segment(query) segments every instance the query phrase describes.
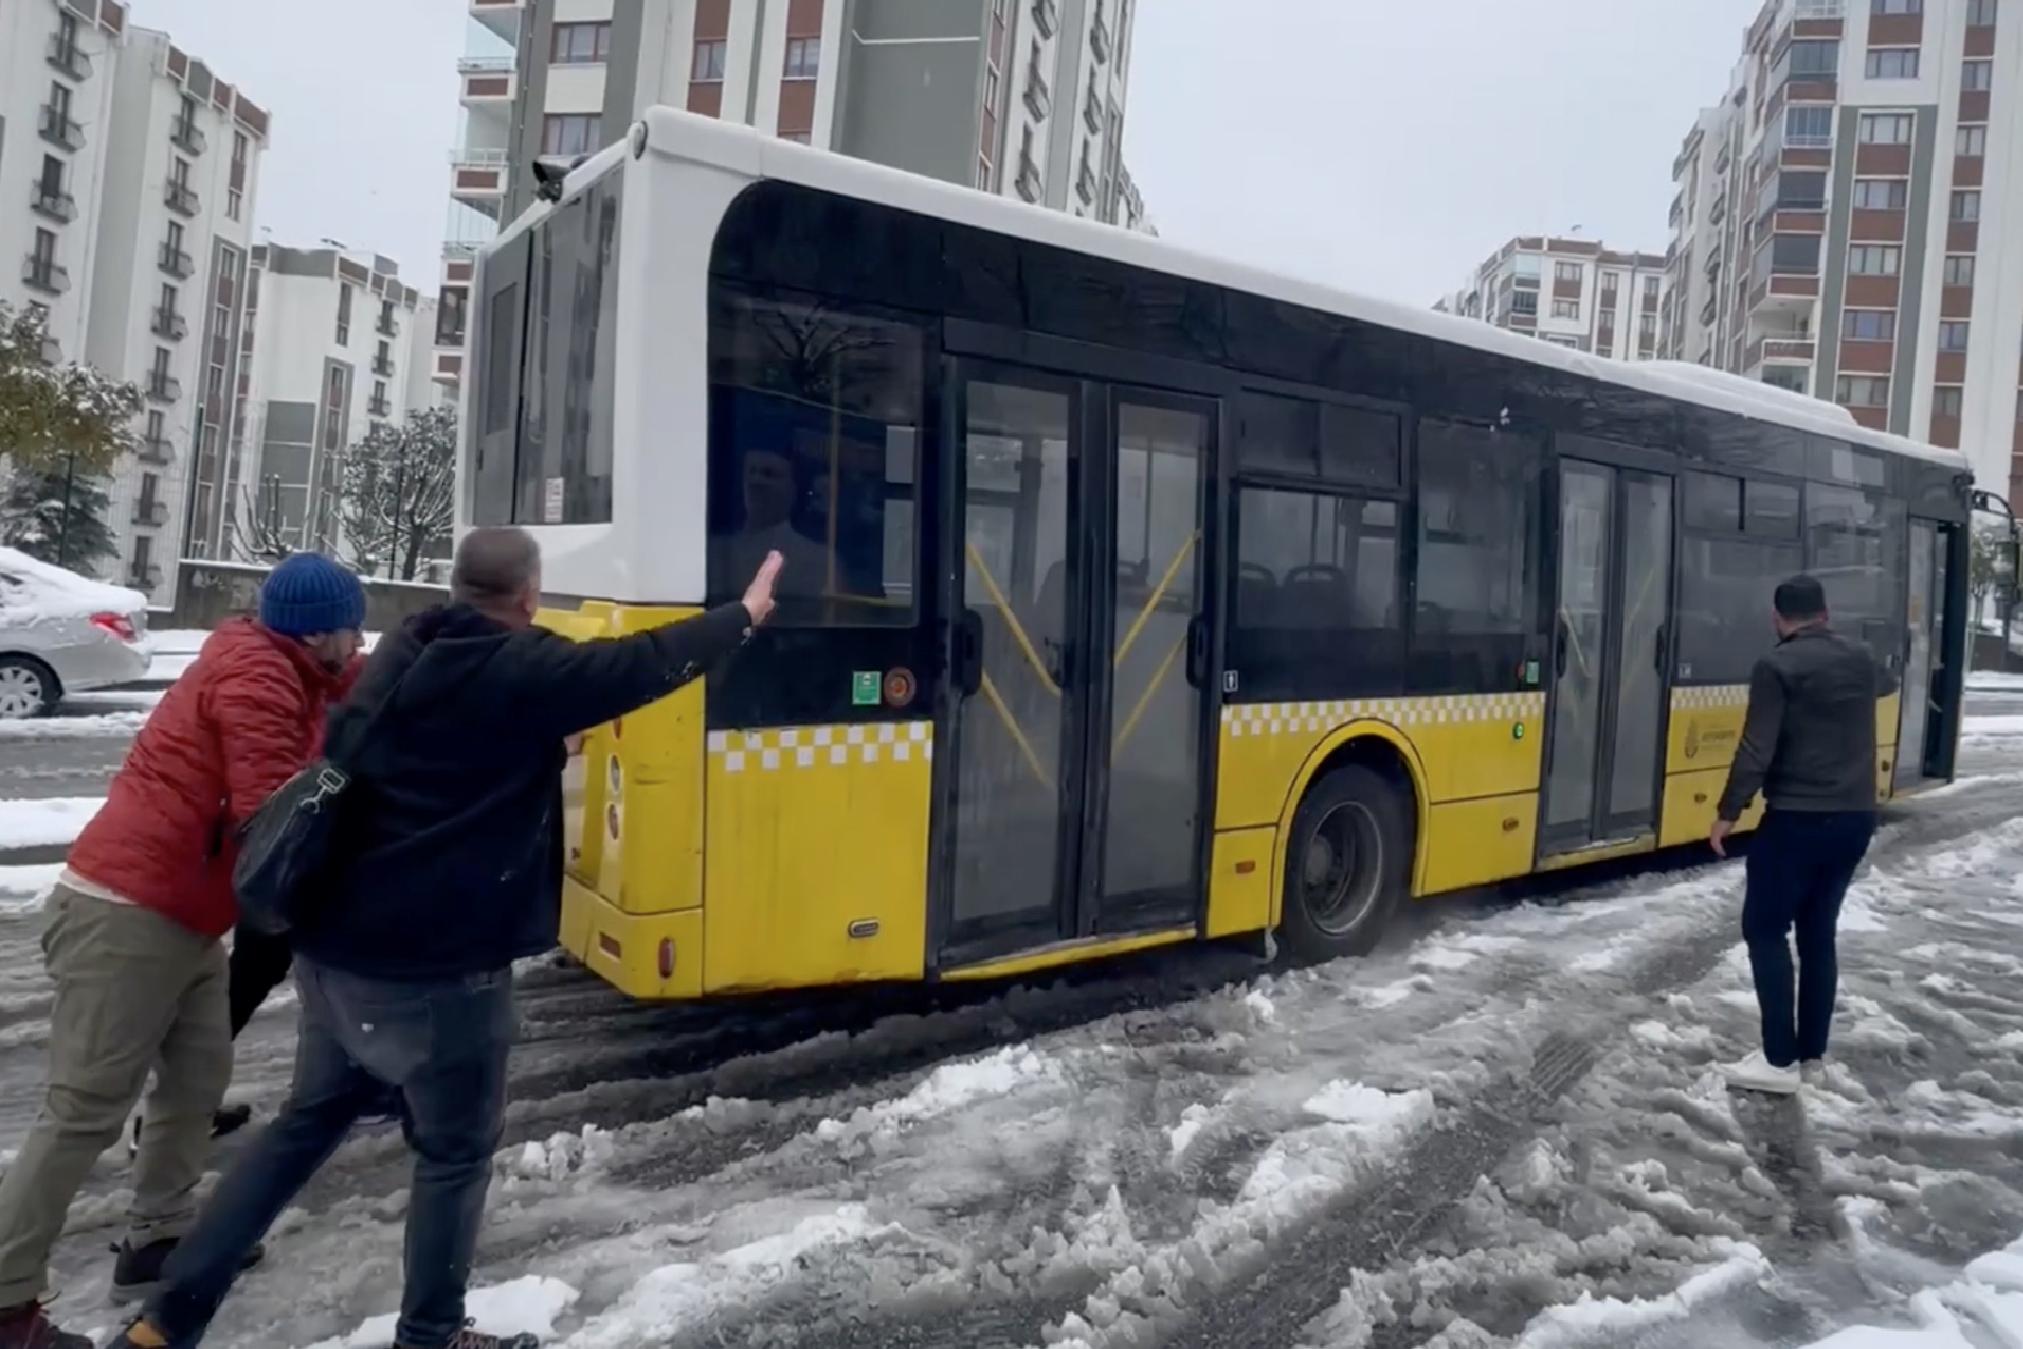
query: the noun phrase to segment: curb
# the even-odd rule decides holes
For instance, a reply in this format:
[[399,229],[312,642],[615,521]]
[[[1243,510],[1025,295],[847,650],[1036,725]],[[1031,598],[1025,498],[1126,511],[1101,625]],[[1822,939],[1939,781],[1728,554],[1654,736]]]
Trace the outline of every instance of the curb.
[[9,848],[0,848],[0,867],[8,867],[34,865],[50,865],[65,862],[70,850],[70,844],[56,844]]

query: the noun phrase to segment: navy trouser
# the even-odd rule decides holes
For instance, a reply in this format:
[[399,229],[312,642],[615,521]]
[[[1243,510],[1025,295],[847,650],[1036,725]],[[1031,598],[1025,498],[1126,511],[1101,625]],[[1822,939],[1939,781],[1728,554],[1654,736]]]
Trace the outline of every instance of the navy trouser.
[[[1802,812],[1774,810],[1765,816],[1746,861],[1747,888],[1742,923],[1761,1013],[1764,1057],[1779,1068],[1822,1057],[1827,1051],[1837,988],[1836,928],[1845,893],[1872,840],[1876,820],[1873,811]],[[1795,981],[1790,936],[1795,932],[1798,963]]]
[[398,982],[359,977],[297,959],[301,1020],[294,1080],[288,1102],[227,1172],[201,1218],[167,1262],[162,1289],[147,1307],[149,1319],[176,1346],[196,1344],[229,1290],[245,1258],[292,1199],[342,1142],[356,1119],[380,1106],[390,1085],[401,1092],[404,1132],[416,1158],[406,1225],[404,1295],[395,1341],[406,1349],[439,1349],[465,1324],[465,1295],[504,1109],[507,1057],[515,1031],[510,971],[442,981]]

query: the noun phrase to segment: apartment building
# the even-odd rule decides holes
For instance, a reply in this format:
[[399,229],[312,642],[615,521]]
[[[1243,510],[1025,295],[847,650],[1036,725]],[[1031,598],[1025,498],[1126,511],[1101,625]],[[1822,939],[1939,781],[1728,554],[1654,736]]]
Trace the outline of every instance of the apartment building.
[[445,254],[436,373],[447,382],[461,377],[472,253],[500,219],[510,219],[533,200],[530,166],[540,156],[566,159],[597,150],[623,133],[645,106],[664,104],[744,123],[770,134],[1131,228],[1150,229],[1142,197],[1123,166],[1121,150],[1136,0],[470,0],[475,37],[460,67],[466,134],[452,156],[452,228]]
[[397,264],[382,256],[327,247],[298,249],[265,242],[252,250],[244,340],[249,365],[235,426],[243,432],[228,460],[216,511],[198,514],[191,548],[200,556],[245,560],[274,547],[335,549],[341,541],[340,505],[342,457],[378,423],[397,424],[411,411],[439,405],[445,393],[433,377],[435,302],[399,279]]
[[1665,259],[1654,254],[1618,252],[1594,241],[1546,236],[1515,237],[1480,265],[1467,286],[1435,305],[1440,310],[1533,336],[1560,346],[1622,360],[1651,359],[1657,355]]
[[2014,498],[2023,493],[2023,24],[2023,0],[1769,0],[1751,26],[1725,97],[1698,117],[1673,166],[1676,185],[1662,339],[1665,353],[1838,402],[1864,424],[1962,449],[1971,458],[1979,485]]
[[[22,0],[0,9],[0,254],[18,262],[0,273],[0,299],[47,308],[58,355],[139,385],[145,396],[137,453],[118,466],[109,484],[110,525],[121,555],[113,576],[164,604],[172,601],[176,567],[194,513],[202,511],[226,448],[237,434],[235,391],[243,374],[244,281],[259,166],[269,133],[267,113],[160,32],[132,26],[119,0]],[[5,184],[21,184],[21,198],[7,201]]]

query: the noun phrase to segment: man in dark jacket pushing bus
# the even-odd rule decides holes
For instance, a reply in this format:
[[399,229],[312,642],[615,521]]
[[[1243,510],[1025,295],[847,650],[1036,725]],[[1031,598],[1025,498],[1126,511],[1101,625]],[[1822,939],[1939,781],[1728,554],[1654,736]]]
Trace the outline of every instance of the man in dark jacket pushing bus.
[[[1837,985],[1836,929],[1843,898],[1873,836],[1876,816],[1876,701],[1896,689],[1896,681],[1866,646],[1830,629],[1825,591],[1818,579],[1801,574],[1777,586],[1773,618],[1779,645],[1753,668],[1745,724],[1709,841],[1722,856],[1732,827],[1760,790],[1767,808],[1748,859],[1743,925],[1762,1019],[1762,1049],[1725,1070],[1732,1086],[1780,1094],[1796,1092],[1805,1071],[1818,1072],[1827,1049]],[[1790,934],[1795,928],[1798,963],[1795,992]]]
[[[451,605],[421,614],[378,648],[332,730],[387,707],[353,760],[356,800],[347,794],[339,841],[340,868],[295,938],[302,1018],[295,1078],[287,1105],[222,1180],[212,1202],[166,1267],[163,1285],[121,1344],[182,1347],[198,1342],[252,1246],[389,1085],[402,1094],[404,1130],[416,1158],[407,1222],[404,1295],[395,1339],[399,1349],[500,1349],[501,1341],[465,1327],[465,1294],[505,1102],[507,1053],[514,1034],[511,963],[556,943],[563,858],[564,740],[665,697],[729,655],[770,615],[781,556],[768,556],[741,602],[629,637],[578,643],[533,626],[541,592],[539,548],[524,530],[484,528],[465,537],[454,558]],[[523,1335],[506,1348],[530,1349]]]

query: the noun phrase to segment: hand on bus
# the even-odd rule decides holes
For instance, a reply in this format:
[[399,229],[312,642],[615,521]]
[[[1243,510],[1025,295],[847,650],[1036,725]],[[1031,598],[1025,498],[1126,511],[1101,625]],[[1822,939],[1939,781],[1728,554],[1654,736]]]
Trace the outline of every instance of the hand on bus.
[[769,619],[775,607],[775,586],[784,564],[783,554],[776,550],[769,552],[744,594],[743,603],[753,626],[761,626]]

